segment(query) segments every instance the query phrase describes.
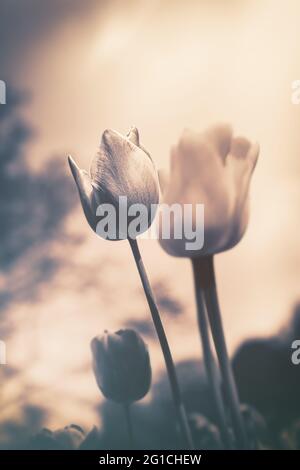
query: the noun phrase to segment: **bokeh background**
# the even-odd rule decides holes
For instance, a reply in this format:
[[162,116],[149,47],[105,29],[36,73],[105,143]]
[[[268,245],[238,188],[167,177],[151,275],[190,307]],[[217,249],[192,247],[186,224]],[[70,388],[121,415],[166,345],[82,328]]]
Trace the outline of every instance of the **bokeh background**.
[[[149,438],[157,448],[170,432],[156,426],[161,416],[169,407],[167,386],[164,382],[163,361],[152,327],[148,310],[127,242],[109,242],[98,239],[85,222],[66,160],[68,152],[86,169],[95,152],[104,129],[110,127],[125,133],[132,124],[139,128],[143,145],[148,149],[159,167],[168,168],[170,146],[176,142],[183,128],[201,129],[215,122],[229,121],[237,131],[261,143],[261,156],[251,186],[251,220],[246,234],[240,245],[216,258],[217,274],[226,334],[231,355],[247,338],[280,338],[286,358],[280,371],[274,364],[274,383],[269,390],[269,400],[289,363],[290,344],[297,336],[297,329],[289,325],[299,298],[300,259],[299,241],[300,219],[299,107],[291,103],[291,83],[300,77],[299,31],[300,6],[298,0],[125,0],[53,0],[46,2],[35,0],[0,0],[0,78],[7,83],[7,104],[0,106],[0,337],[7,345],[7,366],[0,366],[0,443],[3,448],[16,447],[27,436],[44,426],[59,428],[73,421],[87,429],[109,422],[109,412],[116,417],[122,438],[122,418],[120,410],[107,405],[99,414],[102,401],[91,370],[90,340],[105,329],[113,330],[128,326],[137,328],[149,345],[156,385],[136,411],[139,420],[151,402],[156,413],[149,414]],[[141,250],[158,300],[169,339],[185,385],[203,381],[200,343],[198,337],[190,266],[188,261],[168,257],[154,240],[141,240]],[[287,380],[284,392],[287,400],[294,387]],[[300,373],[294,365],[292,374],[297,383]],[[202,408],[209,408],[203,396]],[[271,357],[269,367],[277,362]]]

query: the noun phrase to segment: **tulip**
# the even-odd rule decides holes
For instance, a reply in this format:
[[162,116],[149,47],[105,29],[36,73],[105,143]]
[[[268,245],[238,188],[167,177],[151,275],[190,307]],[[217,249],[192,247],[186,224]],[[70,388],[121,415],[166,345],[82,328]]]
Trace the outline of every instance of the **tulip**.
[[84,441],[86,437],[85,433],[80,426],[74,425],[76,424],[72,424],[61,429],[55,430],[57,431],[52,431],[46,428],[43,429],[32,438],[29,444],[30,448],[38,450],[73,450],[78,449]]
[[113,334],[106,332],[101,336],[96,337],[92,340],[91,345],[93,360],[93,368],[96,380],[99,388],[105,397],[124,406],[125,415],[128,431],[130,448],[134,448],[133,430],[130,406],[132,403],[141,399],[148,393],[151,383],[151,368],[149,355],[147,347],[140,335],[132,329],[120,330]]
[[[163,174],[159,181],[163,184],[164,200],[163,209],[160,215],[160,243],[163,249],[174,256],[191,258],[193,267],[199,326],[202,340],[204,360],[216,402],[223,438],[228,441],[229,435],[224,426],[224,408],[217,385],[206,317],[208,316],[232,417],[236,441],[241,448],[247,447],[247,438],[241,413],[237,391],[228,355],[222,323],[216,287],[213,260],[213,255],[234,247],[241,239],[247,227],[249,216],[249,187],[252,174],[256,164],[259,152],[259,144],[253,144],[246,138],[233,136],[231,127],[227,125],[217,125],[202,133],[184,132],[177,146],[171,150],[171,170],[169,179]],[[188,204],[191,208],[191,225],[197,238],[202,231],[203,242],[200,246],[191,244],[191,232],[186,234],[185,227],[181,227],[181,238],[175,235],[185,220],[182,215]],[[176,204],[181,208],[170,221],[170,237],[163,237],[162,217],[165,209]],[[197,209],[201,203],[204,208],[204,221],[197,218]]]
[[[91,162],[90,174],[79,168],[73,159],[69,155],[69,163],[79,194],[84,213],[91,228],[102,238],[113,240],[119,240],[128,238],[128,225],[133,220],[133,216],[128,216],[124,222],[124,204],[126,204],[125,211],[127,216],[128,208],[134,208],[136,204],[145,208],[147,215],[143,217],[139,234],[145,231],[151,226],[159,199],[159,185],[157,171],[149,154],[140,144],[138,129],[132,128],[126,137],[113,130],[104,130],[98,152]],[[116,217],[111,221],[112,229],[106,232],[107,219],[104,214],[108,207],[112,208],[112,213]]]
[[[165,332],[138,246],[136,236],[149,228],[154,218],[159,198],[159,184],[158,175],[153,162],[149,154],[140,144],[138,131],[133,127],[125,138],[115,131],[108,130],[103,133],[100,149],[91,166],[90,176],[86,171],[79,169],[73,159],[69,156],[69,164],[78,189],[79,195],[86,218],[92,229],[103,238],[113,240],[128,239],[135,261],[147,300],[165,361],[178,420],[187,448],[193,448],[192,439],[173,360]],[[120,198],[126,198],[128,211],[136,205],[141,209],[146,209],[146,214],[141,210],[142,216],[139,220],[140,224],[139,233],[132,234],[131,228],[132,214],[126,220],[125,227],[123,221],[123,212]],[[106,233],[103,215],[108,206],[114,208],[118,219],[114,224],[115,232]]]
[[133,330],[129,329],[120,330],[113,334],[106,332],[101,336],[96,337],[92,340],[91,345],[93,360],[93,368],[97,383],[104,396],[109,399],[119,403],[128,404],[140,400],[146,395],[149,390],[151,382],[151,368],[149,355],[147,347],[140,335]]
[[230,249],[238,243],[245,232],[248,223],[249,215],[248,205],[249,201],[248,193],[251,176],[258,158],[259,148],[257,144],[252,144],[245,137],[233,137],[230,126],[223,125],[213,127],[202,133],[184,132],[177,146],[172,149],[171,156],[171,169],[169,178],[164,174],[161,179],[164,194],[163,203],[168,206],[179,203],[183,210],[188,203],[193,209],[193,227],[199,230],[203,229],[199,225],[200,221],[196,219],[196,205],[204,204],[204,245],[197,249],[192,249],[191,240],[184,237],[184,229],[182,239],[177,239],[173,236],[176,226],[183,222],[183,218],[174,217],[171,221],[171,236],[167,239],[160,237],[160,244],[168,253],[174,256],[194,258],[211,255]]

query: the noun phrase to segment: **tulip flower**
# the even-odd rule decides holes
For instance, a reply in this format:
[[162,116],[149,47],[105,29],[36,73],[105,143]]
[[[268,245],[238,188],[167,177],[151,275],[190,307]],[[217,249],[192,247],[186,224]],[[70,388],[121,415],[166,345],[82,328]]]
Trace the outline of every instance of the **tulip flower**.
[[[217,125],[202,133],[184,132],[177,146],[171,150],[171,169],[169,179],[164,174],[160,180],[163,184],[164,202],[160,216],[160,243],[163,249],[174,256],[191,258],[193,267],[199,326],[203,347],[204,360],[213,391],[219,415],[220,427],[223,432],[223,438],[229,442],[229,435],[224,426],[224,408],[218,388],[206,317],[208,315],[226,393],[230,407],[237,445],[243,448],[247,447],[247,438],[240,408],[238,396],[227,350],[217,294],[213,262],[213,255],[234,247],[241,239],[247,227],[249,216],[249,187],[252,173],[255,167],[259,152],[259,145],[251,143],[247,138],[234,136],[231,127],[227,125]],[[170,219],[170,237],[164,237],[161,222],[165,209],[176,205],[183,210],[174,212],[174,217]],[[187,220],[181,215],[189,205],[191,217],[189,231],[180,226]],[[203,239],[201,246],[191,243],[191,235],[199,236],[200,231]],[[199,204],[204,208],[204,221],[197,218]],[[176,235],[181,227],[181,237]]]
[[129,329],[120,330],[113,334],[106,332],[101,336],[96,337],[92,340],[91,345],[93,360],[93,367],[96,380],[99,388],[105,397],[115,402],[122,404],[124,408],[130,443],[130,447],[133,448],[134,441],[133,436],[133,429],[130,408],[132,403],[141,399],[148,393],[151,383],[151,368],[148,348],[139,334],[133,330]]
[[[160,237],[160,244],[168,253],[174,256],[194,258],[211,255],[230,249],[238,243],[245,232],[248,223],[249,213],[248,207],[249,197],[248,198],[250,180],[258,157],[259,147],[243,137],[234,137],[230,126],[223,125],[210,128],[205,133],[184,132],[177,146],[172,149],[171,156],[171,169],[169,179],[165,174],[161,179],[164,185],[163,207],[178,204],[182,207],[182,213],[189,204],[192,208],[193,228],[197,230],[204,230],[204,245],[194,250],[190,238],[184,238],[185,230],[182,230],[183,237],[179,238],[174,238],[175,228],[184,221],[181,213],[171,219],[171,236],[167,238]],[[203,221],[196,219],[196,207],[201,204],[204,206],[204,227],[198,225]]]
[[[187,417],[183,403],[175,368],[170,349],[161,319],[139,249],[136,237],[148,229],[153,221],[159,198],[159,186],[158,175],[153,162],[149,154],[140,144],[139,135],[136,128],[132,128],[126,138],[113,130],[107,130],[103,134],[99,151],[92,163],[90,173],[80,169],[71,157],[69,157],[70,167],[77,186],[82,206],[87,220],[92,229],[104,239],[115,240],[128,239],[135,261],[147,300],[165,361],[178,420],[186,447],[193,448],[192,439]],[[116,219],[107,232],[106,227],[112,217],[108,219],[102,215],[110,208],[114,209]],[[131,209],[135,210],[137,205],[137,212],[141,211],[141,216],[137,225]],[[126,198],[126,215],[124,224],[123,198]]]
[[104,396],[109,399],[119,403],[128,404],[141,399],[146,395],[149,390],[151,382],[151,367],[148,349],[140,335],[133,330],[129,329],[120,330],[113,334],[106,332],[101,336],[95,337],[91,343],[91,347],[93,358],[93,367],[97,383]]
[[[113,130],[104,130],[98,152],[91,162],[90,174],[79,168],[73,159],[69,155],[69,163],[79,194],[84,213],[91,228],[101,237],[110,240],[119,240],[128,238],[128,226],[134,219],[135,210],[130,216],[130,208],[140,207],[144,208],[139,234],[147,230],[151,224],[155,215],[155,209],[159,201],[159,185],[157,171],[149,154],[140,144],[138,129],[132,128],[126,137]],[[105,212],[111,210],[109,219]]]
[[61,429],[55,430],[57,431],[52,431],[46,428],[43,429],[32,438],[29,444],[30,448],[38,450],[74,450],[78,449],[84,441],[86,437],[85,433],[81,427],[74,424],[72,424]]

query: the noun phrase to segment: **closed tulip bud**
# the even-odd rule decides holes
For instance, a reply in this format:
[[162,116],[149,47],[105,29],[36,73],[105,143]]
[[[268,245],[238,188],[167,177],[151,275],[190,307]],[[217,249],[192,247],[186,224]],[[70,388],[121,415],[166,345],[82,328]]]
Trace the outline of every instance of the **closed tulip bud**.
[[[244,234],[247,227],[249,216],[249,189],[252,173],[255,167],[259,152],[259,145],[251,143],[247,138],[233,136],[232,129],[226,125],[217,125],[202,133],[195,133],[191,131],[184,132],[177,146],[173,148],[171,156],[171,170],[169,179],[165,174],[161,175],[161,184],[164,188],[163,206],[170,207],[176,204],[183,210],[171,220],[171,234],[181,228],[182,220],[182,213],[185,207],[190,206],[193,211],[191,218],[193,232],[202,231],[203,241],[200,248],[187,248],[191,239],[185,236],[185,229],[182,227],[183,236],[163,238],[160,231],[160,245],[171,255],[191,258],[210,255],[230,249],[240,241]],[[204,227],[202,218],[198,221],[195,216],[199,205],[203,205],[204,211]]]
[[[103,238],[112,240],[128,239],[128,226],[136,212],[137,204],[144,207],[139,234],[145,232],[150,226],[154,218],[159,198],[159,186],[157,170],[148,152],[140,145],[139,134],[137,128],[132,128],[126,137],[113,130],[104,130],[99,150],[91,164],[90,173],[80,169],[71,157],[69,157],[69,164],[78,189],[81,202],[88,223],[97,234]],[[111,213],[115,215],[115,224],[107,219],[108,205],[112,207]],[[106,229],[110,222],[115,227]],[[134,212],[129,212],[131,207]]]
[[97,383],[104,396],[109,399],[122,404],[128,404],[141,399],[146,395],[149,390],[151,382],[151,368],[148,348],[139,334],[133,330],[129,329],[120,330],[113,334],[106,332],[101,336],[96,337],[92,340],[91,345],[93,360],[93,367]]

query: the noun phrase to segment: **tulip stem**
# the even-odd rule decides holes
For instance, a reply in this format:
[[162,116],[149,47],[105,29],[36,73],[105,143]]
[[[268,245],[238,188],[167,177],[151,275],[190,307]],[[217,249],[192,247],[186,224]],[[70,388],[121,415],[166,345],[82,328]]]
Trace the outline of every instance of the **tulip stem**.
[[226,415],[222,396],[217,368],[211,346],[208,324],[207,314],[201,287],[201,270],[199,270],[199,259],[191,259],[192,263],[194,279],[194,284],[197,307],[197,314],[199,331],[201,339],[204,363],[208,381],[211,391],[213,397],[213,401],[216,411],[218,425],[220,430],[223,443],[227,449],[232,449],[232,440],[226,420]]
[[209,320],[212,333],[220,367],[226,396],[231,413],[233,427],[235,434],[236,442],[238,447],[244,449],[248,448],[247,441],[247,437],[242,416],[240,410],[239,398],[227,349],[223,327],[216,285],[213,257],[207,256],[196,260],[199,277],[200,286],[204,294]]
[[160,344],[164,358],[168,375],[178,421],[185,443],[188,449],[194,449],[193,441],[184,405],[182,400],[181,393],[173,360],[168,342],[160,316],[145,268],[141,256],[138,245],[137,240],[128,238],[140,277],[148,303],[151,313],[153,321]]
[[129,449],[133,450],[134,448],[134,441],[133,428],[131,410],[131,405],[129,404],[124,404],[124,409],[126,421],[127,428],[129,441]]

